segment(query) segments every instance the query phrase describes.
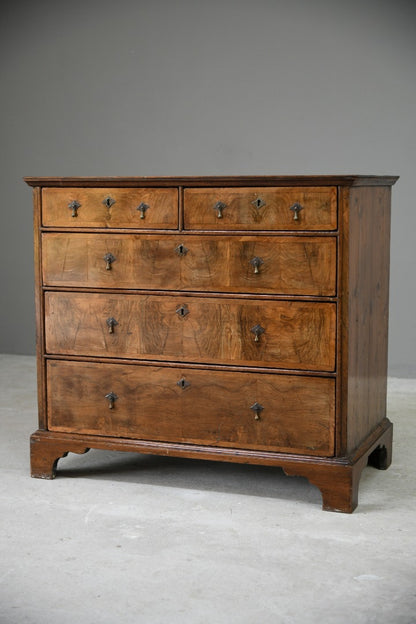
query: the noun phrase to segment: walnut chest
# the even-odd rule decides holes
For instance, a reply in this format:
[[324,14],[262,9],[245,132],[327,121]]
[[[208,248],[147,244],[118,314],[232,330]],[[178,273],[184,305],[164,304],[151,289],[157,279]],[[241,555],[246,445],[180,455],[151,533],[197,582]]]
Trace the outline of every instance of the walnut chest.
[[302,475],[322,491],[323,509],[350,512],[357,506],[359,478],[367,462],[383,470],[391,463],[392,427],[386,415],[390,195],[396,176],[253,176],[249,177],[125,178],[26,178],[34,193],[39,419],[39,429],[31,436],[31,468],[33,477],[53,478],[59,457],[94,448],[278,466],[289,475]]

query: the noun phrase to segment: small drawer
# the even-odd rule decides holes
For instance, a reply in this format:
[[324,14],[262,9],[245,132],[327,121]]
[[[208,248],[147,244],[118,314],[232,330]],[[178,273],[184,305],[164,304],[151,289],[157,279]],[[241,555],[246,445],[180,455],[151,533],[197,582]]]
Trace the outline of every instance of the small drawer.
[[337,229],[337,187],[262,187],[258,188],[200,188],[184,189],[184,229],[197,230],[253,230],[312,231],[316,230],[328,231]]
[[116,357],[165,361],[203,362],[215,364],[332,372],[335,367],[336,307],[334,303],[319,302],[238,300],[229,298],[107,294],[50,292],[45,294],[45,320],[46,350],[49,354],[76,355],[89,355],[99,357]]
[[120,234],[48,232],[43,234],[43,284],[50,286],[147,289],[152,290],[176,290],[208,292],[332,296],[336,295],[336,237],[330,236],[213,236],[191,235]]
[[204,445],[211,446],[331,456],[334,450],[335,379],[269,374],[257,375],[241,372],[201,370],[118,364],[54,361],[47,362],[47,387],[48,429],[52,431]]
[[123,228],[146,229],[176,229],[178,225],[178,192],[176,188],[165,188],[161,189],[149,188],[43,188],[42,193],[42,222],[45,227]]

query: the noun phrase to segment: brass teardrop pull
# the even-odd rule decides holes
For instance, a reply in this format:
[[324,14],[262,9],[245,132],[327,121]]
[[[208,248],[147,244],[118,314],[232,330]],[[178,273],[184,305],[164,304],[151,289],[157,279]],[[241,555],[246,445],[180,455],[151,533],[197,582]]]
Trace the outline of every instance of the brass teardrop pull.
[[290,208],[291,212],[292,210],[294,214],[293,219],[294,221],[298,221],[299,219],[299,213],[303,208],[300,204],[296,202]]
[[255,257],[250,260],[250,264],[254,267],[254,274],[259,274],[259,267],[265,262],[259,257]]
[[77,200],[73,200],[68,204],[68,208],[72,211],[71,218],[72,216],[74,218],[78,216],[78,208],[82,207],[81,206],[81,205]]
[[113,409],[114,407],[114,403],[118,398],[118,397],[115,393],[111,391],[111,392],[105,395],[105,397],[108,401],[108,405],[109,409]]
[[261,326],[258,324],[256,326],[252,327],[250,331],[253,333],[254,333],[255,337],[254,341],[259,343],[259,339],[262,333],[263,334],[265,331],[265,329]]
[[106,263],[106,270],[111,270],[112,266],[111,268],[112,263],[117,259],[110,253],[107,253],[103,258]]
[[148,209],[149,209],[149,205],[145,203],[142,202],[137,208],[137,210],[141,213],[140,215],[140,219],[145,219],[145,214]]
[[118,323],[113,317],[111,317],[106,320],[106,323],[109,329],[109,333],[111,334],[114,333],[114,327],[119,324]]
[[220,201],[215,204],[214,208],[217,212],[217,218],[223,218],[223,210],[227,207],[226,204]]
[[250,409],[254,411],[255,415],[255,420],[260,420],[260,417],[261,413],[264,409],[264,407],[256,401],[250,408]]

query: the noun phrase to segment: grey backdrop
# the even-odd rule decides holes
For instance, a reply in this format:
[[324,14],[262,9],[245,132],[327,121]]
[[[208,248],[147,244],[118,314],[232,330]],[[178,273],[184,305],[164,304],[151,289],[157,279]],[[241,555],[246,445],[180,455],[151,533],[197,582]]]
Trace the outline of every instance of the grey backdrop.
[[402,177],[393,189],[393,199],[389,374],[416,377],[415,250],[416,221],[414,204],[416,129],[416,2],[408,0],[100,0],[3,0],[0,31],[1,101],[1,130],[0,353],[34,353],[34,326],[31,193],[21,176],[265,174],[398,174]]

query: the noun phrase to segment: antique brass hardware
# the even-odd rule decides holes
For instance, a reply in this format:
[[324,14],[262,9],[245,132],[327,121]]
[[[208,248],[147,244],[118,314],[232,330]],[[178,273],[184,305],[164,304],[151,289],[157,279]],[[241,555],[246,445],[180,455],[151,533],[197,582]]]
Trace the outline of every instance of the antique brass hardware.
[[227,207],[226,204],[220,201],[215,204],[214,208],[217,212],[217,218],[223,218],[223,210]]
[[144,219],[146,211],[149,209],[149,205],[145,203],[142,202],[137,208],[138,211],[140,211],[140,219]]
[[189,250],[183,244],[179,244],[175,249],[175,252],[181,257],[186,255]]
[[106,320],[106,323],[109,329],[109,333],[111,334],[114,333],[114,327],[119,324],[118,323],[113,317],[111,317]]
[[262,198],[259,197],[257,198],[250,203],[255,206],[258,210],[259,209],[267,204],[266,203]]
[[102,203],[109,209],[112,205],[116,203],[116,200],[109,196],[107,196],[103,201]]
[[103,258],[106,263],[106,270],[111,270],[111,267],[112,263],[117,259],[110,253],[106,253]]
[[254,267],[254,274],[258,274],[259,272],[259,267],[265,262],[259,257],[255,257],[250,260],[250,264]]
[[114,407],[114,403],[118,398],[118,397],[115,393],[111,391],[111,392],[105,395],[105,398],[108,399],[108,405],[109,409],[113,409]]
[[182,304],[176,311],[177,315],[183,318],[184,317],[188,314],[190,313],[190,312],[186,304]]
[[71,216],[73,217],[77,217],[78,215],[78,208],[82,207],[81,206],[81,204],[76,200],[72,200],[68,205],[68,207],[72,212]]
[[255,337],[254,341],[257,342],[259,342],[259,336],[265,332],[265,329],[261,326],[258,323],[256,326],[252,327],[250,331],[253,333],[254,333]]
[[177,382],[177,386],[181,387],[179,388],[185,389],[191,385],[191,383],[184,378],[182,378]]
[[254,411],[255,415],[255,420],[260,420],[260,415],[264,408],[263,406],[256,401],[250,408],[251,409]]
[[292,210],[294,214],[293,219],[294,221],[298,221],[299,219],[299,213],[303,208],[300,204],[296,202],[290,208],[291,212]]

